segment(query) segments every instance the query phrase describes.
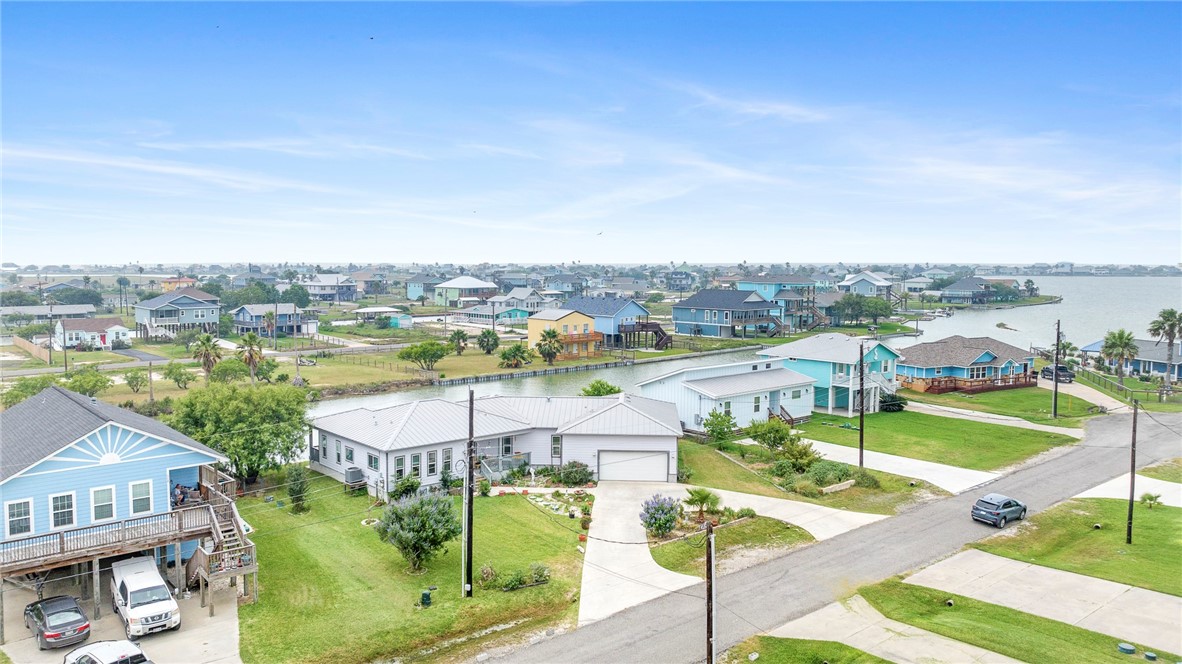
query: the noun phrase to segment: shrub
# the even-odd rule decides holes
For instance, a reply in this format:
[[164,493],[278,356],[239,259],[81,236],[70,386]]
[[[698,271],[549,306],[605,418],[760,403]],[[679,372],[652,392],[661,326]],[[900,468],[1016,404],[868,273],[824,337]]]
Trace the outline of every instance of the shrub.
[[802,442],[798,437],[794,436],[793,439],[786,443],[783,448],[780,456],[791,463],[794,472],[801,473],[816,462],[821,460],[821,456],[816,452],[810,443]]
[[757,516],[754,509],[749,507],[745,507],[738,510],[737,515],[740,518],[752,518]]
[[592,520],[589,516],[585,516],[580,520],[581,529],[588,530],[592,521]]
[[286,383],[290,381],[290,374],[283,372],[285,373],[280,373],[275,376],[275,381],[278,383]]
[[693,473],[692,469],[680,466],[677,473],[677,481],[680,483],[688,483],[691,479],[693,477]]
[[712,410],[704,420],[703,426],[711,441],[721,441],[730,438],[738,424],[732,415],[716,410]]
[[829,486],[846,480],[850,478],[852,474],[852,468],[846,464],[833,461],[824,460],[816,462],[809,467],[806,474],[813,483],[818,486]]
[[899,412],[903,411],[908,401],[904,396],[892,393],[884,393],[880,398],[880,410],[883,412]]
[[859,487],[875,489],[880,488],[880,483],[878,479],[875,475],[864,469],[859,469],[854,473],[855,485]]
[[550,578],[550,569],[545,565],[541,563],[532,563],[529,568],[529,577],[531,583],[542,583],[547,582]]
[[445,546],[447,542],[458,536],[463,530],[452,499],[442,496],[415,496],[400,500],[387,506],[379,522],[375,527],[381,540],[396,547],[413,570],[419,570]]
[[771,474],[777,477],[788,477],[792,475],[796,472],[792,462],[785,460],[779,460],[770,469]]
[[527,580],[526,573],[521,570],[516,570],[504,579],[501,585],[501,589],[507,591],[515,590],[527,584]]
[[656,494],[643,503],[640,519],[646,531],[656,538],[662,538],[668,535],[676,526],[681,510],[680,501],[675,498]]
[[491,491],[491,486],[490,482],[486,479],[482,479],[479,483],[478,489],[479,495],[484,497],[488,497]]
[[1151,509],[1156,505],[1160,504],[1161,494],[1156,494],[1149,492],[1145,492],[1140,498],[1140,502],[1150,509]]
[[309,510],[306,499],[308,491],[308,480],[307,471],[303,465],[294,465],[289,469],[287,478],[288,482],[287,492],[291,502],[291,512],[294,514],[299,514]]
[[130,343],[122,339],[114,339],[111,344],[111,348],[113,351],[118,350],[126,350],[131,347]]
[[820,490],[814,483],[807,479],[802,479],[795,482],[792,490],[796,493],[805,497],[812,498],[818,498],[822,495]]
[[398,500],[408,496],[412,496],[417,493],[421,485],[419,478],[413,475],[408,475],[398,480],[390,494],[391,500]]
[[162,372],[164,378],[173,382],[181,389],[187,389],[188,384],[192,381],[193,375],[186,367],[175,361],[170,361],[165,366]]
[[498,575],[491,562],[488,562],[482,565],[479,572],[480,576],[477,582],[479,586],[483,589],[492,585],[496,582]]
[[137,368],[126,371],[124,375],[125,382],[129,388],[134,393],[139,393],[142,389],[148,385],[149,379],[147,370],[142,368]]
[[683,501],[687,506],[698,508],[698,522],[704,521],[706,511],[713,512],[717,510],[722,498],[717,494],[705,488],[691,488],[687,489],[688,497]]
[[794,441],[799,441],[799,437],[792,434],[790,425],[778,419],[770,419],[764,422],[752,423],[746,431],[749,437],[773,453],[784,448]]
[[556,471],[554,477],[562,484],[568,486],[581,486],[586,484],[592,480],[592,472],[587,464],[577,461],[571,461],[564,465]]

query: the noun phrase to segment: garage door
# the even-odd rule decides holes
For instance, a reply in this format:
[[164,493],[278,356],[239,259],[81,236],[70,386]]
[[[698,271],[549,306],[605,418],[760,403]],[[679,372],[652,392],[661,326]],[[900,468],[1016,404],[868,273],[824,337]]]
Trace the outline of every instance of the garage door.
[[599,457],[598,480],[652,481],[663,482],[668,481],[668,452],[660,451],[599,451]]

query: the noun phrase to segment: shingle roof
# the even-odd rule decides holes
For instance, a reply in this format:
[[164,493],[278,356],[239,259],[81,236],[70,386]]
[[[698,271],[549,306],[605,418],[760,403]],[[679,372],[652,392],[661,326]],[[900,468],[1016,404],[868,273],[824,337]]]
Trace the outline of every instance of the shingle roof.
[[114,423],[138,430],[163,439],[181,444],[224,461],[223,455],[154,419],[78,394],[54,385],[0,413],[0,482],[5,481],[30,466],[108,423]]
[[[1167,359],[1168,344],[1164,341],[1160,341],[1153,339],[1134,339],[1137,350],[1136,359],[1165,363]],[[1182,342],[1175,342],[1173,360],[1173,364],[1182,364]],[[1101,340],[1083,347],[1079,350],[1086,352],[1100,352],[1105,342]]]
[[[591,316],[614,316],[634,301],[628,298],[612,297],[599,297],[579,296],[571,298],[561,305],[561,309],[576,311]],[[647,308],[644,312],[647,316]],[[643,310],[644,307],[638,304]]]
[[747,291],[723,289],[702,289],[690,297],[675,305],[676,308],[729,309],[735,310],[750,309],[767,309],[773,306],[757,293],[753,291]]
[[757,392],[762,392],[815,383],[815,379],[794,371],[783,368],[751,372],[740,372],[735,374],[687,381],[683,383],[686,387],[715,399]]
[[429,283],[434,284],[442,283],[444,279],[428,274],[417,274],[406,280],[406,283],[414,283],[425,284]]
[[824,308],[832,306],[843,297],[847,294],[839,291],[826,291],[828,292],[817,293],[815,297],[815,303],[817,307]]
[[853,364],[859,361],[859,345],[865,343],[865,351],[868,355],[876,346],[881,346],[897,357],[898,352],[876,340],[858,338],[836,333],[830,333],[809,337],[788,343],[759,350],[757,354],[762,356],[782,358],[791,357],[849,364]]
[[990,288],[991,285],[989,281],[980,277],[971,276],[963,278],[944,288],[944,291],[964,292],[969,291],[984,291]]
[[61,319],[64,331],[80,331],[101,333],[106,331],[113,327],[123,327],[127,329],[121,318],[111,317],[103,318],[71,318]]
[[994,361],[980,363],[979,366],[1000,366],[1011,360],[1017,363],[1031,361],[1034,353],[988,337],[967,338],[959,335],[955,335],[944,339],[909,346],[901,351],[903,355],[897,362],[901,365],[920,367],[967,367],[987,351],[996,356]]
[[178,289],[147,300],[139,302],[134,305],[137,308],[145,308],[152,309],[171,302],[185,296],[212,304],[220,301],[217,297],[194,288],[188,288]]

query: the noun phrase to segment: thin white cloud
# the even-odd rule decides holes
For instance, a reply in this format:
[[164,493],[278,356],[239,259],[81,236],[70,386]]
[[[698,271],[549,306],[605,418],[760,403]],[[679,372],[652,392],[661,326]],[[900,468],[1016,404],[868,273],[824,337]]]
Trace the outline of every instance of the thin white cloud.
[[480,152],[487,155],[516,157],[516,158],[532,160],[540,160],[543,158],[534,152],[527,150],[488,144],[467,143],[458,145],[462,149]]
[[719,109],[741,116],[759,118],[773,118],[794,123],[814,123],[829,120],[831,114],[822,110],[791,102],[759,99],[750,99],[724,96],[699,85],[676,82],[665,82],[666,87],[689,95],[698,99],[701,106]]

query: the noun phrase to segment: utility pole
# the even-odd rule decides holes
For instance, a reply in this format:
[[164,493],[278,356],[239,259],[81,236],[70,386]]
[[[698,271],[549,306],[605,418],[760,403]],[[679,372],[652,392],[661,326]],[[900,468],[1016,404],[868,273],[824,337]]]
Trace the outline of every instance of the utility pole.
[[864,468],[864,417],[865,405],[864,382],[864,342],[860,342],[859,347],[859,358],[858,362],[859,370],[859,454],[859,468]]
[[149,401],[152,402],[154,401],[154,394],[153,371],[153,362],[149,360],[148,368],[149,390]]
[[1127,521],[1126,544],[1132,544],[1133,518],[1133,514],[1135,495],[1136,455],[1136,439],[1137,417],[1139,401],[1135,399],[1133,401],[1133,413],[1132,430],[1130,452],[1130,483],[1128,507]]
[[1054,348],[1052,373],[1053,389],[1052,412],[1052,418],[1057,418],[1059,385],[1058,374],[1061,343],[1060,320],[1056,320],[1056,331]]
[[464,554],[464,578],[463,587],[464,597],[472,597],[473,569],[473,535],[474,523],[473,519],[474,481],[475,442],[474,431],[474,392],[470,387],[469,392],[469,411],[468,415],[469,435],[467,450],[466,473],[466,480],[464,492],[465,503]]
[[715,539],[712,522],[708,520],[706,524],[706,579],[705,583],[706,603],[706,664],[714,664],[715,660],[714,606],[715,596],[714,568],[715,558]]

